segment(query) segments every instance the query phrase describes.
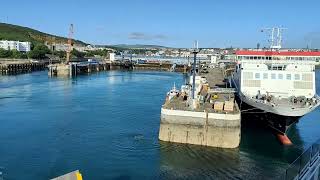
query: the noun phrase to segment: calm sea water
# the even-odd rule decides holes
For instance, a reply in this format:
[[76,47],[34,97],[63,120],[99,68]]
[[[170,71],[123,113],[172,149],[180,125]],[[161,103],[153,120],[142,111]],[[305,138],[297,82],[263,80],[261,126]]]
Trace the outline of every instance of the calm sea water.
[[[174,82],[178,85],[184,83],[185,77],[180,73],[157,72],[135,72],[111,71],[94,74],[87,76],[80,76],[74,79],[48,78],[46,72],[40,72],[15,76],[0,76],[0,170],[4,179],[49,179],[79,169],[85,180],[92,179],[227,179],[270,179],[282,174],[288,166],[303,150],[320,137],[320,110],[318,109],[302,118],[298,124],[290,129],[289,136],[295,145],[288,147],[281,146],[269,129],[260,124],[257,116],[245,116],[242,127],[242,138],[240,147],[236,149],[207,148],[198,146],[164,143],[158,141],[158,133],[160,117],[160,107],[164,101],[166,92],[171,88]],[[320,82],[317,78],[317,88],[319,93]],[[319,70],[316,76],[320,76]]]

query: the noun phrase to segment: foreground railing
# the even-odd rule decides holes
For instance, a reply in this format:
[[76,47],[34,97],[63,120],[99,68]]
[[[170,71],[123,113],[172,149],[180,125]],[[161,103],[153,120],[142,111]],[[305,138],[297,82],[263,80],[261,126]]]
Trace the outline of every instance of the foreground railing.
[[304,179],[308,180],[309,179],[318,179],[319,175],[320,159],[320,140],[319,140],[313,144],[305,151],[292,163],[290,165],[287,169],[283,178],[286,180]]

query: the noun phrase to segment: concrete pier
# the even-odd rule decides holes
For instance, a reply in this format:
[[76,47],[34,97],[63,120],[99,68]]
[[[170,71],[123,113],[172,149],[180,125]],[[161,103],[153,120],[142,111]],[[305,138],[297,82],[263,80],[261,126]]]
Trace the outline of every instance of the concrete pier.
[[94,72],[105,71],[110,69],[110,64],[102,62],[98,62],[100,63],[79,63],[59,64],[53,64],[48,66],[49,72],[48,70],[48,75],[51,76],[74,77],[81,74],[86,74]]
[[207,74],[203,75],[208,81],[208,87],[201,86],[201,91],[197,92],[197,97],[196,108],[192,107],[186,99],[185,95],[182,94],[170,100],[167,99],[161,110],[161,119],[159,133],[159,140],[178,143],[192,144],[225,148],[235,148],[239,146],[241,134],[241,115],[237,104],[234,99],[234,94],[233,90],[229,88],[225,88],[225,83],[223,82],[224,74],[222,69],[213,69]]

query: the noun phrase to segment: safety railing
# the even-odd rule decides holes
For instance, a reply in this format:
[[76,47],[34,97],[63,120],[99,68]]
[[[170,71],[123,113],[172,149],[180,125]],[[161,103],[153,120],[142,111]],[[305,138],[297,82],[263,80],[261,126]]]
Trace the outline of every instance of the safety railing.
[[297,158],[294,162],[290,164],[285,173],[285,175],[283,178],[283,179],[288,180],[298,179],[302,179],[302,177],[304,177],[312,174],[313,173],[309,172],[315,168],[310,168],[316,166],[320,166],[320,140],[319,140],[313,144]]

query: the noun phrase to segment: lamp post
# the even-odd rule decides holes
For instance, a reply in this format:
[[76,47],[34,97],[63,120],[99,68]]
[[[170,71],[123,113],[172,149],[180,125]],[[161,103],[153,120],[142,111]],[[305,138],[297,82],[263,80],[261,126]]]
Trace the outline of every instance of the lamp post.
[[194,46],[193,52],[194,56],[193,69],[193,77],[192,92],[192,98],[194,101],[195,97],[195,83],[196,69],[196,65],[197,53],[199,52],[198,47],[198,41],[195,41]]

